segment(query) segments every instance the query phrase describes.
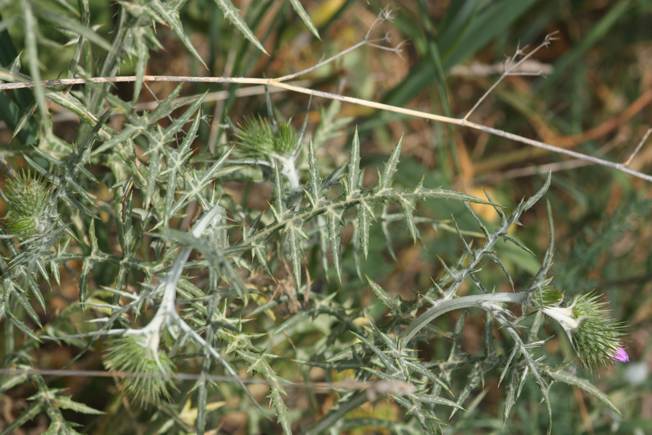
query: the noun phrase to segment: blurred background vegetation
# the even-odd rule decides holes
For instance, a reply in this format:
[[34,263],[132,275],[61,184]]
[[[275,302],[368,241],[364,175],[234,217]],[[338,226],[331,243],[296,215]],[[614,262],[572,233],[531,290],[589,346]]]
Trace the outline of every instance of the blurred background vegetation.
[[[464,1],[302,0],[322,38],[314,38],[286,1],[242,0],[235,3],[270,55],[263,55],[227,22],[212,0],[189,0],[182,9],[181,24],[208,69],[191,56],[172,30],[161,25],[158,36],[164,48],[150,53],[147,74],[275,77],[301,70],[360,41],[382,9],[391,8],[394,19],[373,30],[379,38],[386,33],[395,46],[403,41],[401,55],[366,46],[304,78],[306,86],[451,116],[463,115],[499,76],[483,66],[498,66],[519,47],[537,45],[550,32],[558,32],[554,44],[533,56],[540,76],[512,76],[499,86],[473,115],[474,121],[615,161],[625,161],[652,123],[652,2],[645,0],[602,1],[534,0]],[[618,172],[574,161],[484,134],[348,105],[332,107],[330,102],[315,99],[307,112],[307,97],[288,93],[273,94],[274,107],[288,118],[307,115],[312,129],[333,109],[343,128],[319,152],[334,167],[346,162],[354,126],[359,126],[363,167],[380,166],[402,135],[402,155],[397,175],[398,184],[452,187],[475,195],[485,192],[509,209],[542,185],[545,171],[553,171],[552,185],[546,197],[551,204],[556,230],[554,284],[572,295],[596,289],[606,294],[615,317],[627,323],[626,346],[633,361],[587,375],[624,413],[618,417],[579,391],[558,385],[551,392],[555,434],[652,433],[652,264],[652,185]],[[394,261],[384,248],[385,240],[378,228],[371,241],[370,257],[363,272],[390,291],[408,300],[416,289],[429,286],[441,267],[438,258],[453,262],[459,254],[457,235],[435,228],[423,230],[421,243],[414,245],[403,223],[392,229]],[[538,390],[527,384],[507,426],[501,422],[502,394],[494,377],[477,386],[463,419],[456,424],[454,433],[545,433],[547,419]],[[54,380],[77,400],[108,412],[105,416],[70,415],[90,433],[149,433],[148,422],[126,413],[117,421],[110,411],[116,391],[109,379],[70,378]],[[214,123],[240,119],[244,114],[267,113],[263,95],[235,98],[236,86],[187,85],[182,90],[187,95],[226,89],[231,97],[218,103],[206,103],[198,142],[212,150],[227,139],[212,127]],[[74,44],[63,45],[69,38],[42,21],[40,60],[44,79],[64,75],[75,53]],[[526,215],[517,236],[541,258],[549,242],[544,201]],[[25,28],[20,18],[20,1],[2,1],[0,34],[22,52]],[[97,33],[111,37],[116,22],[117,1],[90,0],[91,21]],[[517,284],[537,271],[538,261],[507,245],[499,248]],[[245,414],[227,408],[215,410],[220,433],[247,433],[252,427]],[[74,270],[64,274],[60,291],[46,295],[53,314],[79,296]],[[11,422],[25,405],[29,390],[14,389],[2,396],[0,421]],[[38,349],[38,367],[62,367],[73,355],[71,348],[52,345]],[[471,354],[482,343],[483,316],[467,316],[462,347]],[[359,408],[352,417],[400,418],[398,409],[388,400]],[[73,140],[78,123],[53,106],[55,134]],[[176,85],[153,82],[141,96],[141,103],[167,96]],[[420,212],[440,218],[456,217],[463,227],[464,218],[456,207],[429,206]],[[638,154],[631,166],[649,173],[652,167],[651,144]],[[373,300],[366,283],[352,279],[343,286],[361,294],[361,304]],[[557,339],[546,344],[548,352],[563,362],[570,352]],[[6,115],[0,143],[12,148],[11,115]],[[80,369],[101,369],[100,352],[82,359]],[[119,84],[114,92],[126,101],[133,97],[133,84]],[[270,192],[251,193],[248,201],[254,208],[268,199]],[[48,425],[37,419],[23,428],[23,433],[37,433]],[[489,224],[498,220],[492,208],[476,208]],[[441,330],[452,330],[457,314],[441,320]],[[177,417],[191,424],[197,413],[190,408]],[[345,253],[347,275],[355,275],[354,261]],[[350,433],[388,433],[387,429],[370,427]],[[434,342],[432,351],[446,355],[448,344]],[[132,74],[136,65],[124,64],[120,74]],[[505,285],[498,271],[486,271],[496,274],[496,285]],[[95,270],[94,281],[102,283],[102,270]],[[67,1],[51,2],[53,8],[63,8]],[[22,141],[29,142],[29,129],[24,130]]]

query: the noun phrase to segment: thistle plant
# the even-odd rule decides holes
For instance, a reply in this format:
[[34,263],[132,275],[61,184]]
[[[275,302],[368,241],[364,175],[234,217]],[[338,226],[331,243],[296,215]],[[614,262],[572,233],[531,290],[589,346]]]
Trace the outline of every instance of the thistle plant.
[[[508,423],[525,400],[544,403],[548,418],[540,427],[552,433],[557,383],[581,389],[596,401],[595,412],[614,422],[619,411],[610,398],[588,380],[602,366],[629,358],[622,344],[624,327],[610,316],[601,294],[557,289],[553,269],[554,227],[550,205],[547,249],[527,245],[519,227],[548,194],[552,175],[539,179],[533,193],[514,205],[452,189],[446,171],[424,169],[402,153],[406,141],[397,135],[390,144],[344,115],[341,101],[447,123],[513,139],[520,137],[469,121],[486,95],[462,118],[452,118],[305,88],[289,82],[362,47],[393,51],[367,34],[359,43],[303,71],[270,79],[249,78],[250,68],[265,49],[251,23],[266,22],[267,14],[296,14],[307,36],[320,34],[300,2],[251,2],[244,16],[227,0],[212,1],[219,30],[222,18],[231,24],[217,40],[238,41],[218,52],[220,59],[209,63],[194,46],[181,20],[198,6],[192,1],[140,1],[115,3],[116,28],[109,32],[93,23],[89,2],[62,2],[52,11],[38,1],[21,0],[11,21],[26,25],[23,51],[0,68],[1,92],[32,86],[34,93],[7,95],[11,126],[18,141],[24,136],[39,140],[17,144],[1,157],[8,167],[28,165],[30,171],[7,177],[3,190],[7,205],[0,241],[0,319],[4,328],[2,394],[33,392],[15,421],[2,429],[7,432],[47,418],[51,433],[76,433],[69,411],[91,415],[107,414],[84,429],[128,434],[145,421],[148,432],[203,433],[223,427],[232,415],[245,415],[248,433],[340,433],[388,428],[398,433],[466,433],[490,385],[498,385],[499,412],[490,421]],[[215,68],[225,57],[233,77],[185,77],[176,88],[141,105],[143,92],[159,93],[145,83],[166,80],[144,74],[166,31],[199,67]],[[67,79],[40,82],[43,48],[51,46],[50,33],[71,49]],[[273,96],[271,88],[333,99],[315,123],[308,115],[298,129],[296,108]],[[566,361],[543,345],[554,337],[544,325],[560,325],[582,365]],[[100,378],[74,389],[75,401],[51,384],[51,373]],[[80,120],[68,136],[58,134],[49,115],[53,103]],[[264,89],[247,89],[248,105],[232,105],[240,90],[198,91],[190,82],[216,85],[264,85]],[[416,257],[401,258],[401,253],[418,250],[427,267],[416,279],[391,280]],[[59,367],[47,368],[41,351],[61,346],[68,353]],[[475,347],[464,346],[469,333],[481,336]],[[492,220],[478,216],[476,206],[491,210]],[[617,169],[647,180],[646,175],[620,165]],[[130,81],[129,98],[114,89]],[[519,50],[510,71],[528,58]],[[457,160],[440,149],[443,166]],[[15,107],[24,107],[24,119],[15,119]],[[117,77],[117,72],[131,68],[134,76]],[[0,45],[7,50],[5,34],[0,29]],[[520,138],[543,149],[551,145]],[[390,407],[387,419],[377,408]],[[382,10],[378,23],[392,15]],[[607,166],[603,159],[584,158]]]
[[[265,173],[273,188],[274,203],[260,214],[242,211],[213,180],[229,181],[243,163],[226,150],[213,162],[194,163],[186,149],[197,133],[200,107],[196,103],[180,116],[190,124],[176,152],[166,152],[158,148],[162,140],[173,141],[182,126],[175,124],[141,139],[150,142],[150,154],[159,158],[138,170],[133,186],[122,184],[122,199],[114,205],[114,222],[120,229],[117,241],[129,257],[115,257],[102,249],[92,223],[89,228],[87,247],[83,244],[85,271],[104,260],[118,265],[113,285],[92,290],[77,309],[90,322],[71,333],[60,327],[31,332],[36,340],[65,340],[80,346],[79,339],[105,339],[104,366],[120,377],[124,391],[137,407],[165,403],[174,404],[173,396],[197,391],[200,406],[208,406],[210,368],[221,368],[223,381],[235,386],[251,411],[259,413],[259,404],[246,387],[241,368],[260,375],[271,390],[267,400],[278,423],[290,434],[294,425],[286,398],[286,386],[295,383],[296,363],[276,364],[280,358],[340,371],[340,361],[354,360],[355,374],[333,408],[305,430],[312,434],[344,426],[346,413],[366,402],[387,397],[414,416],[407,421],[415,429],[441,431],[464,405],[471,391],[502,362],[501,378],[511,378],[506,417],[521,393],[517,387],[531,375],[548,405],[550,383],[563,382],[584,388],[613,409],[612,403],[584,381],[546,361],[539,336],[541,322],[534,321],[527,335],[521,329],[535,311],[567,327],[580,360],[593,368],[613,357],[620,358],[617,332],[609,333],[606,328],[617,325],[594,317],[604,317],[605,309],[594,296],[577,297],[569,307],[563,308],[561,293],[550,289],[540,292],[551,280],[552,245],[533,283],[519,292],[488,292],[481,272],[490,262],[500,264],[500,241],[515,240],[509,229],[547,192],[550,177],[536,194],[520,203],[508,216],[494,201],[422,184],[409,188],[394,185],[402,147],[399,141],[371,186],[362,185],[364,170],[360,165],[360,138],[354,130],[349,164],[323,178],[312,140],[306,144],[293,134],[280,135],[297,141],[291,152],[297,177],[281,177],[280,170]],[[305,269],[309,250],[321,259],[319,269],[336,289],[364,274],[374,223],[379,223],[385,239],[398,218],[406,223],[407,233],[418,241],[420,226],[427,222],[460,238],[464,251],[457,263],[445,266],[432,288],[420,291],[415,301],[399,303],[379,284],[370,284],[383,316],[373,315],[363,304],[348,309],[334,299],[335,295],[314,293]],[[432,368],[436,361],[423,360],[417,350],[418,344],[438,336],[432,322],[449,312],[479,308],[504,331],[508,351],[503,353],[489,340],[481,358],[474,362],[453,346],[448,362],[452,368],[437,374]],[[423,201],[483,204],[494,208],[502,221],[495,229],[488,228],[470,207],[463,208],[484,236],[474,249],[458,227],[414,216]],[[275,130],[261,118],[242,126],[235,139],[258,146],[259,157],[271,163],[290,148],[273,144]],[[296,355],[285,339],[300,340],[302,318],[329,318],[318,341]],[[135,254],[145,226],[158,237],[160,262],[151,265]],[[201,370],[193,389],[185,390],[175,378],[181,364]],[[290,275],[272,294],[256,283],[260,276],[280,276],[282,270]],[[449,376],[466,366],[474,368],[470,383],[460,388]],[[182,217],[190,231],[164,225],[173,216]],[[145,213],[134,211],[133,189],[140,190]],[[48,262],[66,261],[71,252],[54,250]],[[354,230],[350,246],[342,243],[342,234],[349,225]],[[473,295],[458,295],[464,283],[471,283]],[[104,152],[120,156],[121,148],[103,147]],[[127,271],[138,272],[144,281],[132,281]],[[125,291],[127,281],[139,286],[137,292]],[[76,198],[75,191],[65,189],[60,196]],[[515,304],[524,307],[520,316],[509,308]],[[154,308],[144,327],[138,324]],[[180,360],[179,354],[191,355],[189,362]],[[175,196],[166,195],[165,189],[175,189]],[[74,239],[67,239],[63,246],[72,246]],[[356,294],[348,292],[345,297],[352,301]],[[133,141],[142,132],[133,129]],[[314,361],[302,359],[306,351]],[[85,207],[75,211],[85,217]],[[200,432],[206,419],[197,423]],[[94,317],[95,310],[107,315]],[[185,173],[179,165],[190,165]]]

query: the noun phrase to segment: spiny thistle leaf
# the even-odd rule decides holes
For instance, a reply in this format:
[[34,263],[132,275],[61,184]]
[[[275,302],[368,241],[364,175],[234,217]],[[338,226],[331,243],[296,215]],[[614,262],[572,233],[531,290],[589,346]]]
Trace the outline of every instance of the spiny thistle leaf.
[[556,371],[548,370],[547,373],[553,380],[577,387],[585,391],[601,401],[615,412],[620,415],[620,411],[609,398],[609,397],[588,381],[584,379],[579,378],[572,374],[561,370]]
[[334,210],[330,210],[327,215],[327,235],[333,262],[335,269],[338,282],[342,283],[342,272],[340,256],[340,236],[341,216]]
[[382,175],[381,188],[384,189],[391,187],[394,175],[396,171],[400,155],[402,142],[403,139],[401,138],[395,148],[387,162],[386,162],[384,170]]
[[316,156],[315,153],[314,142],[311,140],[309,143],[309,150],[308,155],[309,163],[310,188],[311,200],[313,204],[313,207],[316,207],[321,197],[321,178],[319,174],[319,169],[317,166]]
[[320,39],[320,36],[311,19],[307,12],[302,5],[299,0],[290,0],[291,5],[295,11],[300,17],[306,26],[316,38]]
[[225,18],[238,28],[239,31],[263,53],[268,54],[267,52],[244,20],[239,16],[239,11],[230,0],[214,0],[217,5],[222,11]]
[[349,164],[349,177],[348,182],[349,196],[353,195],[358,191],[360,183],[360,142],[357,127],[356,127],[355,131],[352,145],[351,156]]
[[358,233],[358,245],[362,250],[365,261],[368,257],[369,245],[370,217],[370,213],[367,206],[363,200],[359,206],[358,213],[358,219],[357,223]]
[[287,226],[287,240],[292,268],[292,272],[297,290],[301,289],[301,268],[302,260],[301,262],[302,253],[301,238],[302,240],[301,231],[301,222],[297,222]]
[[159,20],[171,28],[179,39],[190,53],[201,63],[204,68],[209,69],[192,44],[188,35],[184,30],[179,17],[179,11],[173,7],[171,8],[157,0],[152,0],[148,6],[151,10],[155,12]]

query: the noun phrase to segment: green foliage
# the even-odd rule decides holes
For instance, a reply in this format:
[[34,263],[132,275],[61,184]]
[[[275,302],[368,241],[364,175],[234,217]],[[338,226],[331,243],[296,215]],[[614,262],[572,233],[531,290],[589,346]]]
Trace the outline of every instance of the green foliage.
[[[0,0],[0,80],[17,82],[42,78],[135,75],[134,85],[98,83],[69,87],[35,86],[34,91],[0,93],[0,113],[12,142],[0,154],[6,212],[0,242],[0,310],[3,368],[0,392],[25,408],[11,410],[15,419],[2,428],[6,433],[39,424],[52,433],[134,433],[203,433],[247,416],[239,429],[253,433],[361,433],[379,429],[397,433],[477,433],[482,432],[575,433],[588,426],[572,401],[571,387],[590,396],[596,433],[625,421],[638,425],[623,394],[621,370],[594,382],[594,372],[611,362],[625,340],[619,318],[632,314],[631,302],[612,290],[629,265],[621,245],[645,224],[651,205],[642,192],[615,176],[619,192],[583,193],[583,176],[606,183],[606,174],[563,172],[527,183],[473,185],[473,165],[455,154],[466,149],[467,136],[420,123],[391,123],[383,115],[357,112],[339,102],[310,101],[286,94],[254,95],[262,90],[229,85],[217,90],[195,83],[146,85],[145,73],[166,73],[177,56],[194,76],[225,70],[231,77],[281,76],[315,52],[312,35],[323,38],[324,52],[342,49],[335,20],[352,15],[357,26],[368,18],[349,11],[379,12],[377,2],[327,2],[251,2],[243,14],[227,0],[105,2],[85,1]],[[559,15],[556,7],[531,1],[453,2],[446,8],[422,1],[402,5],[393,28],[413,41],[414,66],[383,98],[398,105],[437,89],[433,112],[458,113],[450,71],[482,50],[482,58],[500,57],[509,40],[532,40]],[[607,7],[608,15],[560,65],[560,71],[575,71],[577,60],[625,16],[628,5]],[[381,95],[383,80],[361,68],[341,92]],[[342,69],[355,68],[367,59],[357,51],[335,68],[309,80],[316,89],[338,83]],[[514,109],[546,115],[499,93],[495,122],[515,123]],[[61,367],[71,376],[103,374],[76,384],[34,369]],[[491,142],[497,160],[524,152]],[[604,224],[606,206],[622,196],[626,204]],[[648,278],[648,256],[641,255],[634,278]],[[554,132],[575,131],[583,121],[569,116],[569,125],[555,125]],[[364,31],[366,50],[377,49],[378,41]],[[471,161],[486,151],[480,139],[471,154]],[[553,334],[558,325],[568,336],[570,345]],[[470,89],[485,78],[473,79],[458,89]],[[587,288],[605,288],[604,294],[586,293]]]

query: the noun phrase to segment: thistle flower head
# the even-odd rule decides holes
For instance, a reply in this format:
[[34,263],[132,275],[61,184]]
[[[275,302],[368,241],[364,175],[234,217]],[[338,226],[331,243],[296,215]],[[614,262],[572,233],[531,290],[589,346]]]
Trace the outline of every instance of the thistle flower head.
[[105,365],[110,370],[127,374],[124,381],[126,393],[142,405],[159,403],[162,399],[166,400],[170,398],[170,389],[173,388],[172,377],[174,366],[167,354],[152,347],[146,335],[134,335],[121,336],[110,343],[108,351],[105,355]]
[[616,351],[613,357],[614,360],[623,363],[629,362],[629,355],[625,349],[624,347],[619,347]]
[[622,335],[622,325],[612,319],[605,303],[599,300],[598,295],[590,293],[575,297],[570,306],[566,307],[548,307],[543,309],[544,313],[558,322],[568,336],[577,356],[584,365],[591,369],[610,364],[615,360],[621,361],[625,359],[626,353],[619,342]]
[[286,122],[279,122],[277,126],[273,126],[270,122],[263,118],[259,117],[252,117],[247,119],[237,128],[235,133],[239,143],[249,151],[254,153],[265,154],[275,153],[283,155],[286,155],[292,152],[296,146],[298,140],[298,136],[296,131],[292,125]]
[[7,213],[5,217],[6,227],[9,232],[23,240],[40,235],[47,231],[50,223],[50,190],[41,179],[24,171],[8,181],[4,188],[4,192],[7,200]]

